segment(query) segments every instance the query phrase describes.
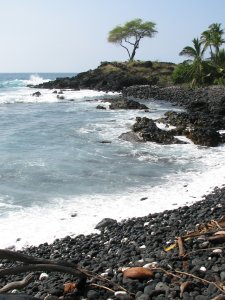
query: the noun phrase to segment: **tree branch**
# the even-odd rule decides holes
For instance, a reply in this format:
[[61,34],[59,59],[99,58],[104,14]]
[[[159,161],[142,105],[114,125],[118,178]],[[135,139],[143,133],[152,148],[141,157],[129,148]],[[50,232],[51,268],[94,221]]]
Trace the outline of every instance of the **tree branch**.
[[124,48],[125,48],[128,53],[129,59],[131,56],[128,48],[123,45],[122,42],[120,42],[120,46]]

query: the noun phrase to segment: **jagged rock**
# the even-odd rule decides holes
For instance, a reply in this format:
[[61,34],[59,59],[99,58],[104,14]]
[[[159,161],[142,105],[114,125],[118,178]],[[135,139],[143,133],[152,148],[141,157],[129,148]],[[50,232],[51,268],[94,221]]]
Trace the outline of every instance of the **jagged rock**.
[[116,99],[110,100],[111,103],[109,107],[111,108],[109,109],[147,109],[149,108],[145,105],[133,100],[129,100],[124,98],[118,98],[120,99]]
[[225,86],[214,86],[198,88],[187,88],[176,86],[162,87],[151,85],[137,85],[125,88],[124,88],[122,93],[124,97],[131,97],[139,99],[158,99],[162,100],[169,101],[178,105],[184,106],[188,111],[184,113],[173,113],[173,118],[177,114],[177,123],[181,116],[185,117],[185,114],[188,114],[186,121],[190,122],[192,126],[209,127],[213,128],[217,130],[221,129],[225,129]]
[[221,138],[219,133],[215,130],[211,128],[195,128],[195,129],[190,131],[185,135],[189,138],[196,144],[199,145],[211,147],[215,147],[218,146],[221,141]]
[[183,144],[186,142],[181,141],[173,136],[173,132],[163,130],[157,127],[154,121],[145,117],[141,118],[142,117],[137,117],[136,119],[136,123],[132,126],[132,130],[137,134],[138,132],[138,135],[144,142],[149,141],[158,143],[163,144]]

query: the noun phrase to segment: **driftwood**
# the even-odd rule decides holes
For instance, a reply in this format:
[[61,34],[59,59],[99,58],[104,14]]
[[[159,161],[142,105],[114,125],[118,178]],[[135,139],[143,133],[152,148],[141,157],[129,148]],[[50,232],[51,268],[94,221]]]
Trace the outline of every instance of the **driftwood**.
[[25,287],[32,281],[33,281],[34,277],[35,276],[31,273],[27,275],[23,280],[19,281],[15,281],[7,284],[2,288],[0,289],[0,293],[5,293],[14,289],[21,289]]
[[14,275],[25,272],[42,271],[52,271],[71,274],[79,278],[82,278],[87,277],[87,274],[81,270],[77,268],[76,264],[69,263],[65,261],[60,260],[56,261],[45,259],[43,259],[16,252],[4,249],[0,249],[0,259],[7,259],[11,261],[18,262],[23,262],[27,264],[25,265],[19,266],[11,268],[0,269],[0,276],[10,275]]
[[63,273],[67,273],[75,276],[79,278],[83,278],[86,277],[86,274],[79,270],[64,266],[51,264],[34,264],[30,265],[24,265],[11,268],[7,268],[3,269],[0,270],[0,276],[11,275],[15,275],[26,272],[37,271],[51,271]]
[[75,268],[77,267],[77,265],[70,263],[69,263],[66,261],[61,260],[55,261],[47,259],[43,259],[36,257],[35,257],[21,253],[4,249],[0,249],[0,259],[7,259],[11,261],[18,262],[18,261],[23,262],[29,264],[48,264],[61,265],[70,267]]

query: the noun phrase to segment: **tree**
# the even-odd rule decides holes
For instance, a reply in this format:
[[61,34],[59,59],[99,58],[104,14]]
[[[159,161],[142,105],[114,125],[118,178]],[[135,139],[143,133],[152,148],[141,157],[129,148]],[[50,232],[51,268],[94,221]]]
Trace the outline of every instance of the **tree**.
[[210,52],[211,60],[213,56],[213,52],[212,48],[213,44],[212,35],[210,31],[208,30],[207,30],[205,31],[201,34],[201,38],[200,39],[203,45],[204,45],[204,49],[207,50],[205,49],[210,48]]
[[216,77],[214,83],[219,84],[225,84],[225,49],[220,49],[217,54],[216,56],[214,65],[216,70]]
[[221,28],[221,24],[217,23],[214,23],[209,26],[209,30],[212,36],[212,45],[214,46],[215,50],[215,55],[217,55],[219,51],[220,45],[221,47],[224,42],[225,44],[225,40],[223,38],[224,33],[224,29]]
[[[139,18],[127,22],[122,26],[117,26],[109,32],[108,41],[111,43],[117,44],[126,49],[127,52],[129,57],[129,61],[131,61],[135,58],[136,51],[139,47],[140,40],[145,37],[149,37],[150,38],[154,36],[157,32],[155,28],[156,23],[150,22],[143,22],[143,20]],[[130,45],[131,49],[130,51],[128,46]]]
[[202,47],[202,44],[198,38],[194,38],[192,42],[193,42],[193,47],[189,46],[184,47],[184,48],[180,53],[180,55],[183,55],[189,57],[191,60],[192,61],[190,78],[192,78],[192,86],[202,84],[204,81],[205,72],[204,71],[205,63],[203,60],[205,49],[206,48]]
[[[225,41],[223,38],[224,32],[225,34],[224,29],[221,28],[221,24],[219,23],[212,23],[208,28],[208,30],[204,31],[201,36],[201,42],[204,44],[204,48],[207,49],[208,47],[210,48],[211,60],[213,60],[216,58],[222,44],[225,43]],[[213,48],[215,49],[215,52],[213,53],[212,47]]]

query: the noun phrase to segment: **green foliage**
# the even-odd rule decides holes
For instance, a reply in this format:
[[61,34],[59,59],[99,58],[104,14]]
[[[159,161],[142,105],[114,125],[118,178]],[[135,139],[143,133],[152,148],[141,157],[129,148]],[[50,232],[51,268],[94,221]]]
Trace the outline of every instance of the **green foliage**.
[[[109,32],[108,39],[109,42],[112,43],[117,44],[124,48],[127,52],[129,57],[129,60],[132,61],[133,60],[136,53],[136,51],[139,47],[140,40],[145,37],[149,37],[150,38],[154,36],[157,32],[155,28],[156,24],[153,22],[143,22],[143,20],[139,18],[127,22],[122,26],[117,26]],[[127,47],[131,47],[131,50]]]
[[172,77],[173,83],[177,84],[181,84],[186,83],[191,81],[191,65],[186,61],[184,61],[184,62],[178,65],[175,69],[172,74]]
[[[188,46],[184,47],[180,54],[186,56],[191,59],[189,64],[184,63],[178,66],[174,72],[172,76],[174,83],[188,83],[194,86],[199,86],[209,84],[220,84],[224,82],[225,74],[225,50],[220,48],[225,42],[223,38],[224,33],[224,29],[221,28],[221,24],[214,23],[209,26],[207,30],[202,33],[200,39],[197,38],[193,39],[193,46]],[[210,49],[210,59],[205,59],[204,56],[207,49]]]

